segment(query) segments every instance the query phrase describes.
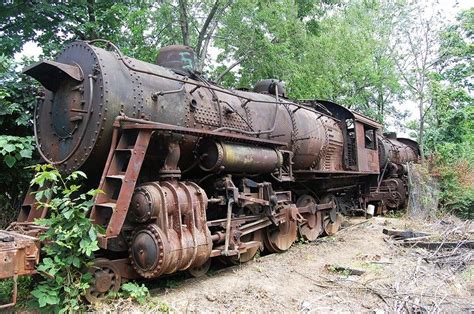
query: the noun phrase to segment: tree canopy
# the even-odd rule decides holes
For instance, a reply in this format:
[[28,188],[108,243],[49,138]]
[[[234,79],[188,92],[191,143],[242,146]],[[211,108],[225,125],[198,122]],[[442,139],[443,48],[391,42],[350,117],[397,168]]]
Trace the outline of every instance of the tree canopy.
[[[0,52],[1,60],[0,115],[3,167],[14,170],[15,164],[21,165],[29,156],[23,148],[31,144],[31,120],[35,83],[18,74],[18,65],[12,63],[13,56],[22,50],[24,44],[31,41],[37,43],[43,50],[44,58],[52,58],[66,42],[102,38],[112,41],[127,55],[153,63],[160,47],[172,44],[185,44],[195,49],[199,58],[199,70],[210,79],[228,88],[250,88],[261,79],[274,78],[286,81],[291,99],[328,99],[364,113],[388,125],[388,121],[402,122],[406,115],[400,108],[400,104],[407,102],[417,108],[419,118],[407,125],[414,127],[414,135],[425,149],[425,155],[435,154],[443,160],[460,159],[473,164],[473,57],[474,12],[472,8],[460,13],[455,22],[446,22],[442,13],[422,2],[367,0],[344,1],[338,0],[283,0],[279,1],[259,0],[165,0],[161,1],[139,0],[118,1],[102,0],[82,0],[73,2],[59,1],[15,1],[5,3],[0,12]],[[4,192],[9,200],[17,190]]]

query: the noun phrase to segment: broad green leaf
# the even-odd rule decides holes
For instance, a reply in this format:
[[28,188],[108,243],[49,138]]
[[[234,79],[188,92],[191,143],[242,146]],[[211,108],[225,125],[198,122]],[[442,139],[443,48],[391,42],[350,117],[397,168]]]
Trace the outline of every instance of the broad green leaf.
[[6,151],[10,153],[16,150],[16,149],[15,145],[11,144],[7,144],[2,148]]
[[44,300],[47,304],[54,305],[59,304],[60,300],[58,296],[54,295],[47,295],[46,297],[45,295],[45,300]]
[[65,218],[69,220],[74,213],[74,209],[70,209],[68,210],[63,212],[62,214]]
[[6,155],[4,158],[4,161],[6,165],[10,168],[11,168],[15,165],[16,161],[16,158],[10,155]]
[[32,156],[32,151],[28,149],[24,149],[20,151],[20,153],[21,157],[26,158],[31,158]]
[[79,258],[75,256],[76,257],[73,257],[72,263],[74,267],[79,268],[81,266],[81,262]]
[[95,241],[97,238],[96,230],[95,230],[94,226],[90,226],[92,227],[90,228],[88,233],[89,237],[92,241]]

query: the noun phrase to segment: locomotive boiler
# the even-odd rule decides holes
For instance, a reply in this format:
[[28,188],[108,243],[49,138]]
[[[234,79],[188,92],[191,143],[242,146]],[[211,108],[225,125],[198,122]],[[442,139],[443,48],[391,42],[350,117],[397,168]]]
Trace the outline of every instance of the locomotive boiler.
[[[369,203],[376,205],[379,212],[403,207],[407,198],[406,163],[416,161],[418,155],[417,144],[413,141],[384,136],[379,123],[333,102],[318,100],[293,101],[287,98],[284,83],[270,78],[257,83],[253,91],[226,89],[210,82],[195,70],[196,56],[188,46],[172,46],[161,49],[155,65],[124,56],[113,44],[103,41],[70,43],[53,61],[42,61],[23,71],[38,80],[45,88],[35,108],[34,127],[38,150],[44,161],[52,164],[65,173],[80,169],[89,176],[88,185],[105,191],[96,197],[89,217],[106,231],[99,236],[99,250],[94,268],[95,281],[86,295],[90,301],[95,301],[111,290],[118,290],[123,279],[154,278],[184,270],[195,276],[205,274],[213,257],[227,263],[241,263],[252,259],[258,250],[282,252],[288,249],[299,235],[310,242],[323,234],[334,234],[340,228],[342,215],[357,209],[365,209]],[[16,223],[31,226],[35,218],[47,216],[47,208],[37,208],[32,197],[27,195]]]

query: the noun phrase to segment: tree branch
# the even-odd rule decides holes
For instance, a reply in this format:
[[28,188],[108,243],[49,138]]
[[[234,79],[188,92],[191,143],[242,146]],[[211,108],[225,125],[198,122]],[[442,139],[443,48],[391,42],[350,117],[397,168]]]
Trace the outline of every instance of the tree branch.
[[[208,48],[210,43],[213,38],[213,35],[219,23],[220,17],[231,4],[234,0],[229,0],[221,7],[218,0],[216,1],[201,30],[199,34],[198,42],[196,48],[196,52],[198,55],[199,61],[198,68],[200,72],[204,66],[204,62],[206,58]],[[212,22],[212,26],[208,25]],[[214,13],[211,11],[215,9]],[[210,23],[206,25],[207,21]],[[213,17],[210,17],[212,13]]]
[[218,23],[217,21],[214,21],[213,25],[210,31],[209,32],[208,37],[207,35],[205,39],[200,53],[199,56],[198,71],[201,72],[204,66],[205,57],[206,57],[209,44],[212,37],[212,35],[217,27]]
[[202,44],[209,26],[213,19],[218,9],[219,5],[219,0],[216,0],[214,4],[211,9],[211,10],[204,23],[200,31],[199,32],[198,38],[196,46],[196,52],[199,56],[201,54],[201,50]]
[[392,56],[395,62],[395,64],[397,67],[398,71],[407,85],[409,86],[409,88],[416,92],[417,90],[417,88],[411,84],[411,83],[407,76],[406,75],[405,76],[404,69],[402,69],[396,57],[397,56]]
[[228,73],[235,67],[244,61],[250,54],[246,54],[240,58],[232,64],[224,71],[217,77],[216,82],[217,83],[219,83],[224,76]]

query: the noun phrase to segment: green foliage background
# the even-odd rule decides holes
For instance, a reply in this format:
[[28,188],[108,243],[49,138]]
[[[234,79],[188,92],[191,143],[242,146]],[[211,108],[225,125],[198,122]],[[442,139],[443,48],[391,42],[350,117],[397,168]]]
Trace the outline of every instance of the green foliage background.
[[[201,57],[200,68],[209,79],[229,88],[250,88],[260,79],[275,78],[286,81],[290,98],[304,99],[311,98],[332,100],[368,115],[386,125],[388,117],[401,122],[407,115],[399,109],[400,102],[426,100],[423,112],[425,128],[422,138],[428,158],[427,166],[440,181],[442,209],[470,218],[474,217],[474,108],[473,104],[474,8],[462,12],[455,22],[432,31],[437,41],[433,48],[435,56],[428,69],[400,68],[394,50],[400,49],[400,41],[404,35],[396,30],[416,23],[421,12],[414,1],[357,0],[353,1],[331,0],[167,0],[161,1],[139,0],[118,1],[102,0],[83,0],[79,1],[5,1],[0,12],[0,227],[4,227],[15,218],[32,176],[25,167],[37,163],[32,132],[32,116],[39,87],[35,81],[19,72],[32,60],[13,61],[14,54],[22,50],[26,42],[35,42],[43,49],[42,58],[52,58],[67,42],[102,38],[112,41],[127,55],[149,62],[154,62],[159,48],[167,45],[189,43]],[[38,222],[50,228],[42,237],[56,239],[45,250],[46,255],[38,270],[47,275],[32,293],[41,307],[51,310],[80,310],[79,300],[87,286],[88,277],[81,276],[97,248],[95,228],[84,215],[90,204],[90,194],[75,196],[80,188],[72,183],[74,176],[64,180],[55,169],[40,167],[32,182],[42,185],[45,180],[61,182],[58,189],[47,191],[55,196],[51,206],[52,216]],[[142,303],[148,293],[144,287],[128,284],[123,287],[126,294]],[[417,79],[426,80],[427,84],[417,94],[409,92],[408,84]],[[411,121],[407,126],[415,131],[419,130],[420,121]]]
[[447,26],[441,33],[440,53],[441,57],[436,68],[438,72],[432,72],[430,78],[430,90],[432,98],[432,109],[427,112],[429,127],[426,134],[426,143],[433,157],[434,171],[439,177],[442,191],[441,199],[443,208],[457,213],[469,218],[474,218],[474,99],[473,95],[474,81],[474,8],[463,12],[459,15],[455,24]]
[[[24,195],[30,176],[23,168],[37,161],[33,147],[31,119],[37,86],[34,81],[19,73],[19,69],[29,62],[13,63],[12,58],[29,40],[37,43],[43,50],[43,58],[52,58],[66,42],[101,38],[108,39],[118,45],[125,54],[152,63],[160,47],[187,42],[199,53],[204,74],[212,80],[219,80],[223,86],[235,88],[249,88],[260,79],[273,78],[285,80],[291,98],[314,98],[332,100],[362,112],[384,123],[390,118],[400,122],[407,115],[398,108],[399,104],[414,97],[408,93],[392,53],[401,34],[395,32],[396,26],[414,24],[415,6],[409,1],[356,0],[352,1],[328,0],[283,0],[279,1],[259,0],[169,0],[161,1],[139,0],[117,1],[103,0],[71,1],[15,1],[4,3],[0,12],[0,170],[2,180],[0,187],[1,225],[13,219]],[[426,134],[423,138],[426,145],[427,155],[433,154],[435,166],[446,192],[443,203],[447,208],[465,213],[472,209],[472,182],[461,176],[461,172],[471,172],[473,151],[472,100],[473,8],[462,13],[454,24],[445,26],[439,33],[440,42],[435,65],[426,76],[429,88],[424,92],[430,103],[426,110]],[[186,11],[187,33],[183,31],[182,7]],[[212,42],[213,50],[206,46],[206,42]],[[228,71],[229,66],[235,63],[235,67]],[[454,175],[449,171],[459,169]]]
[[22,168],[32,164],[32,160],[34,153],[34,140],[32,136],[31,123],[33,108],[35,101],[36,83],[31,79],[25,76],[20,76],[16,70],[16,64],[0,52],[0,161],[0,172],[1,176],[0,191],[0,227],[4,227],[9,223],[16,218],[16,211],[19,207],[28,188],[28,183],[31,176],[29,172]]

